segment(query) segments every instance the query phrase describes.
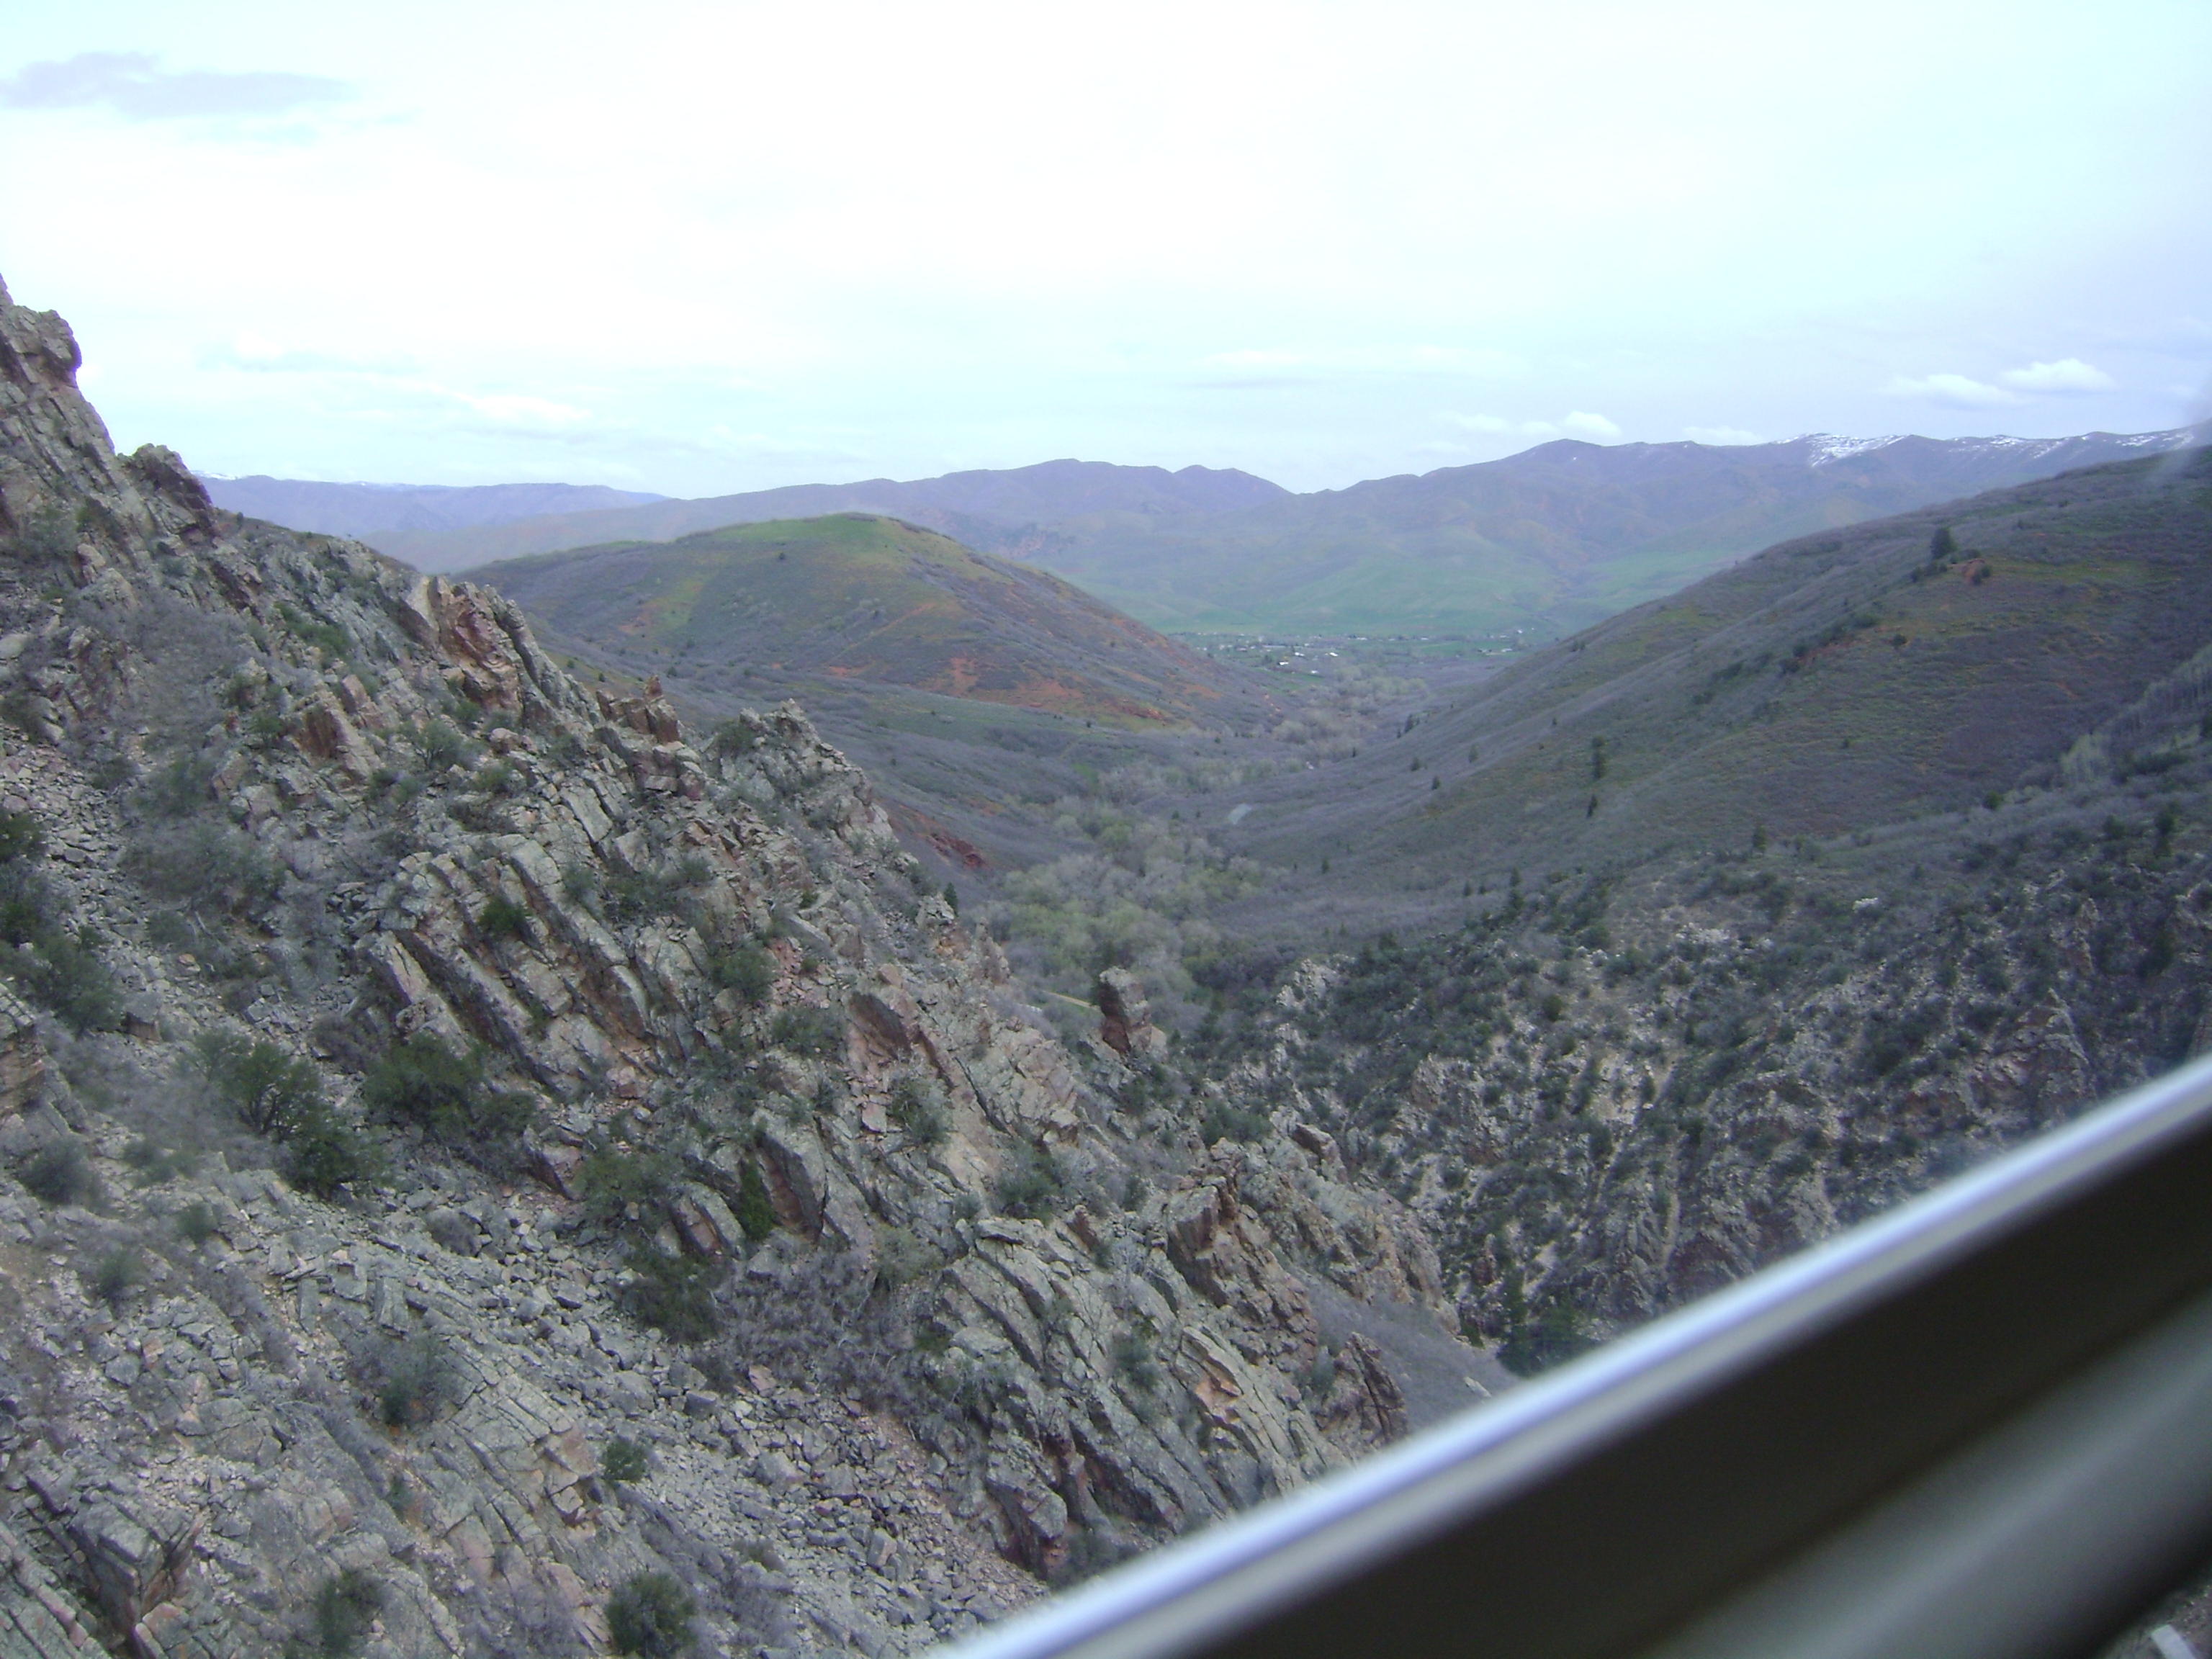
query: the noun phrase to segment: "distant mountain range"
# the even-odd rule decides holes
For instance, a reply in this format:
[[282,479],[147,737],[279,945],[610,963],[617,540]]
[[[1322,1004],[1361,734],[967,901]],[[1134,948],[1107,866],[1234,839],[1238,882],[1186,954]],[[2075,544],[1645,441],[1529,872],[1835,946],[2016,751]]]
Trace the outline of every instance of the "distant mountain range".
[[659,541],[732,525],[855,512],[890,515],[940,532],[981,550],[1018,556],[1036,555],[1079,537],[1130,531],[1164,521],[1202,521],[1291,495],[1279,486],[1242,471],[1191,466],[1178,471],[1062,459],[1012,470],[963,471],[909,483],[880,479],[837,485],[801,485],[712,498],[668,500],[610,511],[578,509],[475,528],[390,533],[369,538],[374,545],[422,569],[451,570],[533,553],[618,541]]
[[255,475],[239,478],[206,477],[203,479],[217,507],[305,532],[347,536],[382,548],[388,538],[460,530],[568,513],[623,508],[665,499],[653,494],[562,483],[519,483],[456,487],[302,481]]
[[[2129,435],[2098,433],[2057,440],[1808,437],[1763,445],[1549,443],[1504,459],[1301,495],[1233,469],[1125,467],[1069,460],[908,482],[881,480],[561,512],[460,526],[353,531],[382,550],[428,569],[454,569],[532,553],[615,541],[660,540],[733,524],[854,510],[896,516],[992,553],[1028,560],[1063,574],[1143,621],[1170,632],[1256,632],[1281,635],[1438,634],[1546,635],[1571,630],[1669,592],[1777,541],[2203,441],[2204,427]],[[240,506],[298,528],[302,519]]]

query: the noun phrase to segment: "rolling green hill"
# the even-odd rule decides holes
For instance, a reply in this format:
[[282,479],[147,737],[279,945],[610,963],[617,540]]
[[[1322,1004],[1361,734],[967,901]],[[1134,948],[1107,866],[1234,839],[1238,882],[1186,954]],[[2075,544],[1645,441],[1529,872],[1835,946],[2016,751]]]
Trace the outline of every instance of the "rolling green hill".
[[1047,572],[981,556],[937,532],[868,514],[732,526],[662,544],[621,544],[501,562],[471,574],[506,592],[565,636],[605,648],[631,646],[702,682],[740,684],[750,674],[891,686],[1127,726],[1166,728],[1224,717],[1244,695],[1234,677]]
[[1869,830],[1928,813],[1972,811],[2009,790],[2062,786],[2071,769],[2153,765],[2160,743],[2196,743],[2212,671],[2197,655],[2212,643],[2212,450],[2120,464],[1780,544],[1669,598],[1632,610],[1516,665],[1451,705],[1337,767],[1334,788],[1255,795],[1249,848],[1285,861],[1333,854],[1340,868],[1393,887],[1627,860],[1664,848]]

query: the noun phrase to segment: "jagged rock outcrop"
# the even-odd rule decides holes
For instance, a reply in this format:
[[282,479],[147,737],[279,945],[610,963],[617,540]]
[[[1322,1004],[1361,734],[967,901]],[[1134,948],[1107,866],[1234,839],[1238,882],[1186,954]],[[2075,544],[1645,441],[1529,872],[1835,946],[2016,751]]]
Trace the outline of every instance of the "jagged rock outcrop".
[[278,1650],[322,1617],[368,1619],[370,1655],[599,1651],[612,1592],[645,1571],[681,1579],[715,1641],[740,1647],[903,1649],[974,1624],[1069,1573],[1297,1483],[1402,1430],[1405,1411],[1372,1345],[1343,1342],[1330,1369],[1300,1271],[1360,1296],[1440,1306],[1441,1277],[1401,1208],[1349,1180],[1327,1136],[1281,1126],[1209,1157],[1177,1109],[1122,1103],[1163,1048],[1133,981],[1101,996],[1113,1046],[1072,1053],[1020,1000],[1000,952],[924,890],[864,779],[789,704],[696,738],[655,687],[580,686],[498,595],[408,572],[356,544],[229,519],[166,450],[118,459],[72,379],[78,355],[64,325],[0,298],[0,880],[15,884],[14,994],[0,992],[0,1155],[39,1194],[0,1180],[0,1652],[222,1656]]

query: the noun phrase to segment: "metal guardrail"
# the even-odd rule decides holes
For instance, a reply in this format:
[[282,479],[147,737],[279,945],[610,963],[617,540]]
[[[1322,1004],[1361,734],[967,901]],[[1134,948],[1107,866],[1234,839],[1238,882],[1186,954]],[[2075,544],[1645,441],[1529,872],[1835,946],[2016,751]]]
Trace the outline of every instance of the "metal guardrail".
[[1142,1559],[963,1644],[957,1659],[1249,1659],[1373,1654],[1417,1659],[2032,1659],[2088,1653],[2212,1550],[2212,1059],[2142,1087],[1925,1195],[1302,1491]]

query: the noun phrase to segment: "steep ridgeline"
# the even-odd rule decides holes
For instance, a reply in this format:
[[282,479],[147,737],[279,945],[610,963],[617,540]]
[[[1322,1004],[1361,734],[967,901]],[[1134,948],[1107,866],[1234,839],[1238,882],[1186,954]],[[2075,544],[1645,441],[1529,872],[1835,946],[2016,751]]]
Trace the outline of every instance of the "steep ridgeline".
[[1359,1310],[1436,1304],[1436,1260],[1401,1206],[1348,1184],[1327,1134],[1286,1120],[1246,1141],[1198,1133],[1208,1103],[1164,1066],[1133,985],[1106,986],[1102,1040],[1069,1051],[1015,998],[997,950],[915,885],[864,780],[787,705],[690,744],[665,701],[593,696],[548,661],[507,600],[398,568],[362,547],[230,520],[163,449],[118,459],[73,382],[78,352],[64,323],[0,297],[0,923],[10,951],[0,1068],[0,1650],[23,1655],[573,1654],[691,1619],[711,1649],[903,1650],[969,1626],[1067,1574],[1307,1478],[1403,1428],[1405,1401]]

